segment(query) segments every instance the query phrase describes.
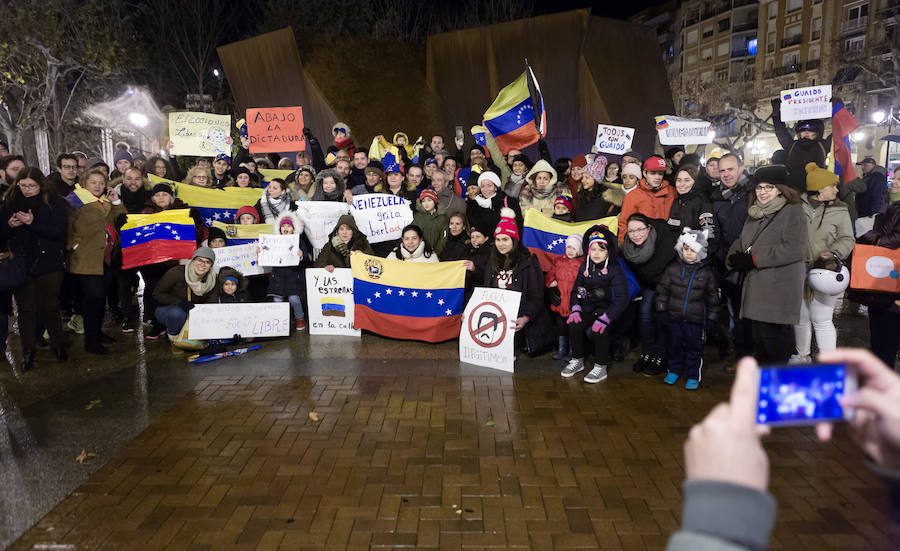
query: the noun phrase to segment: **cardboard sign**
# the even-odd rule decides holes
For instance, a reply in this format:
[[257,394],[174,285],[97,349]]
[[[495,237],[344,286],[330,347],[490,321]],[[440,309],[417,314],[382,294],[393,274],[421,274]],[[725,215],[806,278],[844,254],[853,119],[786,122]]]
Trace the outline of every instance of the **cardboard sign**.
[[661,145],[680,145],[703,144],[711,143],[714,137],[711,124],[707,121],[696,119],[691,119],[667,115],[655,117],[659,140]]
[[812,119],[832,118],[832,106],[831,101],[832,85],[822,85],[781,91],[781,107],[780,114],[782,122]]
[[599,124],[598,127],[595,145],[599,153],[607,153],[621,155],[630,149],[633,140],[635,129],[633,128]]
[[327,244],[329,236],[336,226],[340,216],[350,213],[350,206],[344,202],[314,201],[296,201],[297,209],[295,213],[304,224],[304,231],[317,254]]
[[289,302],[282,303],[258,303],[198,304],[190,311],[188,323],[189,338],[193,340],[224,339],[239,335],[244,338],[271,337],[289,336],[292,319]]
[[885,247],[857,244],[853,249],[850,287],[854,289],[879,292],[894,293],[900,293],[900,249],[889,249]]
[[249,143],[250,154],[272,152],[292,152],[305,150],[305,141],[302,131],[304,126],[303,119],[302,107],[274,107],[270,108],[255,108],[247,109],[246,115]]
[[509,372],[514,372],[515,356],[513,322],[518,316],[521,292],[516,291],[476,287],[465,308],[459,342],[460,361]]
[[331,274],[324,269],[311,269],[306,270],[306,278],[309,331],[311,335],[339,335],[361,337],[361,330],[354,328],[354,312],[353,281],[352,270],[348,268],[336,268]]
[[413,222],[413,214],[408,201],[400,197],[389,194],[367,194],[353,197],[352,213],[361,232],[367,236],[369,243],[377,243],[401,238],[402,228]]
[[230,149],[224,140],[229,136],[231,123],[231,115],[221,115],[198,112],[171,112],[169,116],[169,133],[173,146],[170,153],[178,155],[213,157],[221,153],[229,155]]
[[259,265],[257,250],[259,246],[258,243],[248,243],[250,244],[237,245],[218,248],[214,250],[216,257],[214,265],[215,272],[218,273],[222,267],[230,267],[235,269],[245,276],[258,275],[265,273],[263,267]]
[[299,234],[276,235],[272,234],[259,234],[259,264],[263,266],[297,266],[300,262],[300,258],[298,254],[299,248]]

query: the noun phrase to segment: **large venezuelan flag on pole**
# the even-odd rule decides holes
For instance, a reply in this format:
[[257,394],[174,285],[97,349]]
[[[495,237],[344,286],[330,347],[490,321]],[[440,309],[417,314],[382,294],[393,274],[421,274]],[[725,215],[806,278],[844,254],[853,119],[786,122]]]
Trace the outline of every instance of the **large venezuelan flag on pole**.
[[543,99],[539,88],[530,67],[526,67],[526,71],[510,84],[501,90],[496,99],[484,114],[484,126],[493,137],[504,156],[512,149],[521,149],[537,142],[541,137],[546,135],[546,119]]
[[173,209],[154,214],[129,214],[120,232],[123,258],[123,269],[129,269],[140,266],[171,260],[189,259],[196,248],[196,235],[194,221],[190,216],[189,209]]
[[850,143],[850,134],[860,126],[858,122],[846,108],[843,103],[835,101],[833,105],[832,130],[832,146],[831,157],[833,164],[833,172],[840,177],[843,184],[856,179],[857,177],[852,159]]
[[351,257],[351,266],[354,279],[355,327],[393,338],[439,342],[459,337],[464,306],[463,301],[465,274],[464,262],[414,263],[382,258],[355,252]]
[[166,183],[172,187],[176,197],[191,207],[197,209],[206,225],[210,226],[216,221],[231,222],[239,208],[246,205],[254,206],[261,198],[262,190],[258,188],[250,188],[228,187],[224,189],[206,188],[172,181],[152,175],[148,175],[153,184]]
[[535,209],[530,209],[525,213],[522,244],[538,257],[544,271],[549,270],[555,257],[565,254],[565,243],[568,236],[575,234],[581,235],[594,225],[601,224],[609,228],[613,234],[617,234],[617,217],[612,216],[596,220],[574,223],[569,223],[556,220]]

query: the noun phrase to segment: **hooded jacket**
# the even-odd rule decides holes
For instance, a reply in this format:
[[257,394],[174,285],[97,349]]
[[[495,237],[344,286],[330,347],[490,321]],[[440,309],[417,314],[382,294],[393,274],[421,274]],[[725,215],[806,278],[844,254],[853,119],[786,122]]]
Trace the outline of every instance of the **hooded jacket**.
[[[629,193],[624,198],[621,212],[619,216],[620,225],[624,227],[632,214],[639,213],[653,219],[668,220],[672,205],[676,194],[675,189],[664,180],[658,188],[654,190],[647,184],[646,179],[642,178],[638,185]],[[625,232],[620,232],[619,239],[620,243],[624,240]]]
[[449,217],[441,205],[436,205],[434,210],[430,213],[426,211],[422,205],[421,200],[416,200],[413,224],[418,226],[422,229],[425,242],[439,255],[443,250],[445,242],[443,236],[449,222]]
[[814,206],[808,195],[804,194],[802,198],[803,210],[806,216],[808,227],[808,234],[807,247],[805,259],[808,264],[812,263],[822,252],[831,252],[835,254],[841,259],[847,259],[853,249],[855,242],[849,211],[846,204],[837,199],[825,203],[814,201],[818,204]]
[[618,250],[616,238],[605,226],[595,225],[585,232],[583,242],[587,249],[591,234],[598,232],[603,234],[607,242],[608,257],[603,265],[595,264],[590,258],[588,249],[581,264],[570,295],[571,309],[578,305],[582,310],[582,316],[585,321],[591,322],[604,314],[612,321],[618,319],[627,307],[631,300],[627,277],[617,260]]
[[[329,240],[323,248],[316,260],[315,267],[320,268],[331,265],[337,268],[350,268],[350,252],[357,250],[367,254],[374,254],[366,237],[358,228],[352,215],[347,214],[340,217],[334,229],[329,235]],[[338,228],[345,224],[350,227],[353,233],[349,242],[345,244],[339,242],[338,233]]]
[[[272,268],[271,275],[268,282],[267,295],[272,296],[287,297],[294,295],[305,297],[306,290],[305,279],[305,268],[311,263],[311,247],[305,234],[301,231],[299,235],[299,248],[304,254],[298,266],[277,266]],[[295,232],[304,226],[292,212],[286,212],[279,216],[274,225],[275,232],[280,232],[280,227],[283,220],[287,219],[294,223]]]
[[[314,189],[310,200],[315,201],[333,201],[340,202],[344,201],[344,194],[346,187],[344,180],[336,170],[330,169],[326,169],[317,174],[313,185]],[[336,185],[335,190],[327,197],[323,187],[323,182],[326,177],[331,177]]]
[[570,258],[565,254],[554,257],[550,270],[545,274],[545,286],[549,288],[549,285],[555,281],[557,282],[557,288],[560,294],[560,305],[552,304],[550,309],[561,316],[566,317],[571,313],[570,306],[571,293],[584,259],[583,255],[575,258]]
[[656,312],[668,312],[668,319],[672,321],[687,321],[693,323],[702,324],[707,320],[716,320],[719,312],[719,302],[718,287],[714,271],[706,259],[690,264],[684,261],[679,252],[678,258],[667,266],[657,287],[654,300]]
[[[527,183],[521,190],[518,198],[520,204],[521,212],[525,212],[531,208],[550,214],[552,214],[555,199],[561,195],[568,193],[568,185],[558,182],[558,176],[556,170],[546,160],[541,159],[533,166],[526,176]],[[551,178],[547,188],[543,191],[537,191],[535,182],[536,176],[540,172],[546,172],[550,174]]]
[[[246,277],[237,270],[231,267],[226,266],[221,268],[216,277],[216,286],[209,301],[212,303],[241,303],[252,302],[252,298],[248,290],[249,282]],[[227,276],[235,277],[238,281],[237,290],[232,296],[223,292],[223,284]]]

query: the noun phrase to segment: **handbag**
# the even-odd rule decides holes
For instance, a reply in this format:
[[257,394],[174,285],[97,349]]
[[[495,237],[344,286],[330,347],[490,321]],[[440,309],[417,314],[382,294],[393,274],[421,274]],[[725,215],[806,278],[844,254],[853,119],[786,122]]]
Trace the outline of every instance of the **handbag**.
[[5,253],[0,253],[0,289],[10,290],[22,286],[25,282],[28,274],[28,270],[26,266],[23,258],[15,255],[10,251]]

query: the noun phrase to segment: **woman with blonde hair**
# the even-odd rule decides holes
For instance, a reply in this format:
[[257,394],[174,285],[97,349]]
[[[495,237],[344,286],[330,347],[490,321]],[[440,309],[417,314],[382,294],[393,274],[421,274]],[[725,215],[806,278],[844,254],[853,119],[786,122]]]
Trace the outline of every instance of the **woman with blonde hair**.
[[197,166],[191,167],[182,183],[202,187],[211,187],[212,176],[209,167],[202,166]]

